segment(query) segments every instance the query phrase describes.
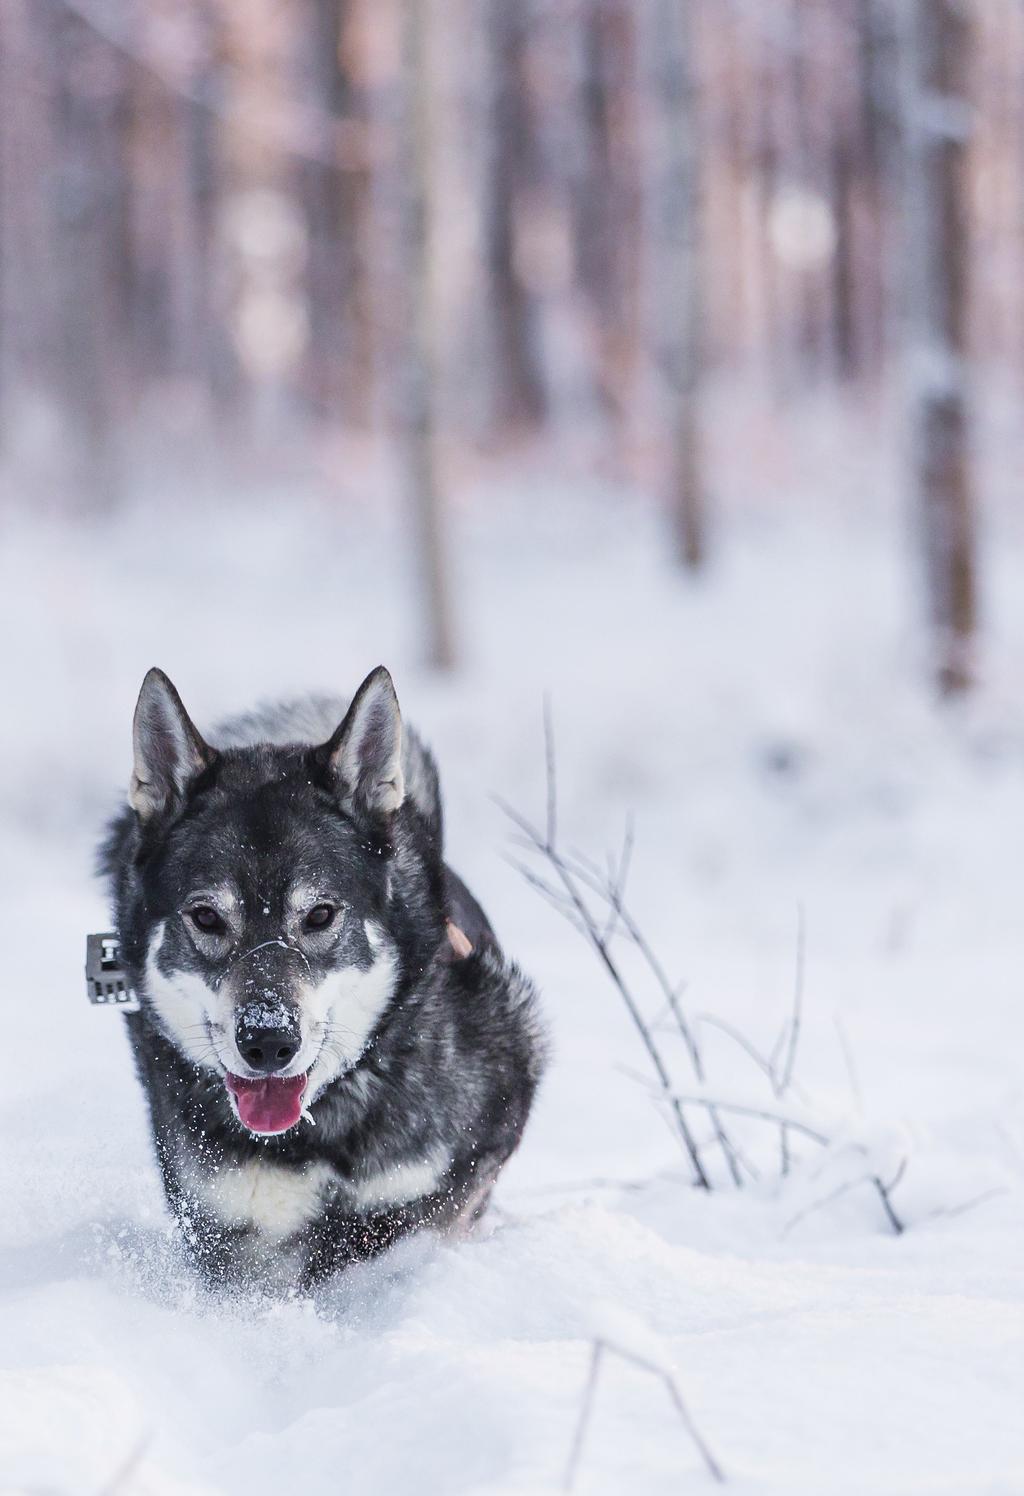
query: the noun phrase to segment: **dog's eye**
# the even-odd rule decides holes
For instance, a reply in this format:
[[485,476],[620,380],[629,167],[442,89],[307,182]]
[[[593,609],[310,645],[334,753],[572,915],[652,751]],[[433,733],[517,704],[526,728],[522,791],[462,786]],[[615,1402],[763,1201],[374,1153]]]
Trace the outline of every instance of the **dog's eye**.
[[205,905],[200,905],[193,908],[189,911],[190,917],[198,929],[209,934],[222,933],[225,927],[223,919],[213,907]]
[[327,928],[332,922],[336,912],[333,906],[326,904],[318,904],[309,911],[306,917],[305,924],[308,929],[319,930]]

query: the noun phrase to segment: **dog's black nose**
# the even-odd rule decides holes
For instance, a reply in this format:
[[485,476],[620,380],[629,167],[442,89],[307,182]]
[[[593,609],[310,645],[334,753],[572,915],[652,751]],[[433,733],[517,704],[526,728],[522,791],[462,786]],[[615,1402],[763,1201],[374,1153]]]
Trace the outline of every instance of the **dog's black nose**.
[[236,1030],[236,1044],[242,1057],[250,1068],[264,1074],[273,1074],[285,1068],[295,1056],[300,1046],[298,1037],[293,1029],[257,1027],[240,1023]]

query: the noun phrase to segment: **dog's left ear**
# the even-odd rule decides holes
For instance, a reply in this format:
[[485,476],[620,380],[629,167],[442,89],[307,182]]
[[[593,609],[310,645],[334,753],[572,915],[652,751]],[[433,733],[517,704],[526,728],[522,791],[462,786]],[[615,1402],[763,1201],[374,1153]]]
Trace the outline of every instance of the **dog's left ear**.
[[386,817],[396,812],[403,802],[405,790],[402,763],[403,730],[400,710],[392,678],[385,667],[379,666],[368,675],[359,688],[342,723],[319,752],[334,779],[343,809],[348,813],[361,811],[373,816]]
[[202,738],[189,717],[173,684],[161,670],[152,668],[145,677],[135,710],[133,725],[134,764],[128,800],[141,820],[146,821],[171,809],[183,801],[191,784],[215,761],[216,753]]

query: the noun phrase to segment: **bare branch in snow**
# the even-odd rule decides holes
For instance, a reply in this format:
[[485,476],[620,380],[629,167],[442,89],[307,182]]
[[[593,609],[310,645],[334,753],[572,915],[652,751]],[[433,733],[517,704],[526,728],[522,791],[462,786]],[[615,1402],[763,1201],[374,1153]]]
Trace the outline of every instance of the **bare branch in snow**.
[[732,1025],[713,1014],[702,1012],[695,1015],[695,1021],[715,1028],[733,1040],[748,1056],[767,1077],[774,1092],[777,1084],[776,1073],[769,1059],[758,1051],[751,1041]]
[[784,1224],[782,1232],[784,1238],[799,1224],[820,1210],[826,1207],[853,1190],[868,1182],[867,1177],[859,1177],[855,1179],[846,1181],[828,1194],[795,1214]]
[[[654,1068],[661,1091],[672,1107],[679,1134],[691,1162],[695,1183],[706,1190],[711,1186],[691,1130],[680,1104],[673,1099],[671,1078],[638,1003],[610,951],[608,943],[567,864],[557,849],[511,806],[499,799],[497,804],[524,835],[534,850],[546,859],[562,886],[561,891],[555,890],[527,870],[521,869],[528,882],[550,899],[554,907],[580,931],[597,955],[623,1000]],[[549,824],[554,824],[551,820],[551,798],[549,794]]]
[[543,706],[544,738],[545,744],[546,806],[546,845],[553,848],[557,840],[557,787],[556,754],[552,710],[550,696],[545,695]]
[[790,1128],[808,1137],[823,1147],[830,1146],[830,1139],[812,1126],[792,1116],[753,1105],[725,1100],[718,1097],[704,1097],[690,1093],[686,1094],[676,1092],[675,1099],[682,1103],[702,1106],[754,1117],[781,1127]]
[[891,1195],[901,1180],[905,1172],[907,1161],[905,1157],[899,1165],[891,1182],[885,1183],[877,1176],[872,1176],[871,1181],[879,1196],[889,1222],[895,1234],[900,1236],[906,1228],[892,1205]]
[[794,986],[793,1009],[789,1027],[787,1045],[777,1093],[780,1097],[785,1095],[791,1083],[801,1028],[806,957],[806,921],[802,903],[798,909],[796,968]]
[[836,1030],[849,1080],[852,1094],[857,1105],[858,1111],[863,1111],[863,1096],[858,1072],[849,1039],[838,1013],[834,1019]]
[[[785,1095],[791,1084],[801,1029],[806,951],[806,925],[803,905],[799,904],[797,915],[797,944],[793,1004],[792,1013],[785,1033],[784,1055],[781,1072],[776,1073],[775,1094],[780,1098]],[[784,1124],[780,1129],[780,1172],[784,1177],[789,1174],[791,1163],[788,1129]]]
[[[681,1003],[682,986],[673,984],[664,965],[625,900],[625,886],[634,847],[633,826],[628,823],[619,855],[610,855],[604,867],[577,850],[563,852],[558,845],[557,763],[551,706],[546,699],[544,710],[546,785],[546,818],[543,832],[506,802],[497,800],[518,833],[512,841],[544,862],[546,877],[519,860],[509,859],[511,866],[584,937],[619,992],[654,1070],[655,1081],[619,1066],[668,1106],[662,1115],[684,1145],[697,1185],[711,1189],[702,1151],[714,1143],[721,1149],[736,1187],[742,1186],[744,1172],[755,1180],[759,1173],[724,1129],[722,1113],[763,1121],[779,1129],[781,1176],[787,1176],[791,1167],[790,1136],[797,1133],[826,1150],[832,1146],[831,1130],[786,1098],[795,1090],[796,1061],[802,1034],[806,977],[807,930],[804,907],[798,904],[792,1008],[769,1055],[765,1055],[737,1027],[709,1013],[697,1014],[695,1021],[718,1029],[742,1049],[768,1082],[772,1098],[767,1106],[743,1094],[733,1100],[707,1088],[702,1048]],[[638,952],[664,1003],[655,1020],[648,1019],[610,946],[618,934],[629,940]],[[816,1209],[865,1182],[875,1189],[893,1233],[900,1234],[906,1229],[891,1199],[905,1168],[905,1161],[888,1183],[872,1168],[868,1148],[853,1144],[867,1159],[866,1172],[789,1221],[787,1231]],[[657,1038],[668,1018],[683,1042],[693,1069],[697,1086],[682,1090],[675,1084]],[[685,1109],[700,1107],[706,1112],[714,1137],[702,1137],[693,1127]],[[860,1094],[847,1045],[845,1051],[855,1091]]]
[[98,1496],[118,1496],[137,1473],[140,1465],[152,1440],[152,1431],[146,1431],[133,1446],[127,1455],[100,1489]]
[[606,940],[611,940],[615,935],[620,917],[620,908],[624,905],[625,891],[630,869],[634,842],[634,830],[632,816],[627,816],[622,847],[617,863],[613,855],[609,854],[608,887],[614,890],[615,895],[609,915],[605,933]]
[[[680,987],[673,985],[644,933],[626,905],[624,893],[634,842],[632,826],[628,822],[618,862],[610,859],[607,874],[583,855],[561,852],[557,845],[557,772],[554,730],[550,703],[546,699],[544,710],[546,785],[546,831],[543,836],[530,822],[502,801],[501,806],[525,839],[528,849],[545,859],[556,875],[560,889],[518,864],[514,864],[521,875],[582,933],[598,956],[625,1001],[667,1098],[671,1101],[671,1081],[652,1031],[609,948],[620,926],[638,948],[666,1003],[689,1054],[698,1082],[703,1083],[705,1078],[700,1050],[680,1004]],[[695,1181],[707,1189],[711,1185],[681,1107],[673,1103],[677,1124],[694,1168]],[[716,1112],[708,1113],[735,1186],[742,1186],[741,1162]],[[585,891],[595,895],[608,907],[608,919],[602,924],[587,901]]]
[[507,864],[522,876],[527,883],[539,893],[586,939],[590,938],[586,924],[578,915],[574,905],[569,897],[559,890],[554,888],[542,878],[516,859],[506,858]]
[[830,1193],[793,1216],[784,1226],[782,1236],[788,1235],[791,1230],[808,1217],[852,1191],[866,1184],[870,1184],[880,1196],[887,1218],[896,1235],[904,1233],[905,1227],[893,1208],[890,1196],[904,1175],[907,1160],[903,1159],[891,1181],[887,1185],[876,1175],[869,1174],[846,1181]]
[[1005,1196],[1011,1193],[1010,1189],[1005,1186],[996,1186],[964,1201],[957,1205],[946,1207],[940,1207],[926,1214],[923,1219],[928,1220],[937,1219],[945,1217],[955,1217],[966,1213],[995,1198]]
[[677,1381],[669,1370],[601,1338],[594,1339],[581,1408],[562,1485],[563,1491],[573,1490],[581,1459],[586,1435],[592,1415],[600,1369],[605,1354],[613,1354],[655,1377],[663,1383],[686,1430],[701,1456],[710,1475],[718,1483],[725,1483],[725,1475],[694,1423],[680,1392]]
[[[624,929],[641,954],[663,996],[689,1054],[697,1080],[702,1084],[705,1079],[702,1057],[695,1037],[687,1021],[679,999],[680,987],[672,983],[649,941],[625,903],[624,889],[633,849],[632,825],[628,822],[617,876],[604,873],[589,859],[578,854],[559,856],[565,873],[572,881],[582,884],[608,905],[611,914],[601,939],[606,948],[619,925]],[[555,864],[556,792],[556,752],[550,703],[546,701],[544,716],[548,835],[542,848],[534,838],[534,847]],[[736,1152],[718,1116],[710,1114],[716,1137],[736,1187],[742,1187],[742,1178]]]
[[586,1431],[592,1411],[601,1359],[604,1349],[603,1343],[595,1338],[592,1346],[591,1355],[579,1418],[576,1427],[562,1485],[563,1491],[571,1491],[574,1487],[577,1470],[581,1458]]

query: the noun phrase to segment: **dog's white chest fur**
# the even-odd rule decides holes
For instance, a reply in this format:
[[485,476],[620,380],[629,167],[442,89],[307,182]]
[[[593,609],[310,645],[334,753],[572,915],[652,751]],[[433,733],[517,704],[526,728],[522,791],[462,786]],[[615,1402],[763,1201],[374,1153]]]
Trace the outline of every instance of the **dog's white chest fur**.
[[431,1158],[419,1163],[406,1163],[356,1181],[343,1183],[328,1163],[314,1163],[299,1171],[259,1159],[242,1165],[226,1165],[215,1172],[193,1176],[191,1188],[206,1209],[225,1226],[253,1228],[269,1238],[283,1240],[299,1231],[319,1214],[327,1198],[340,1188],[347,1195],[356,1211],[367,1212],[413,1201],[430,1193],[435,1188],[448,1160]]
[[317,1216],[336,1176],[334,1170],[325,1163],[310,1164],[303,1170],[285,1168],[271,1162],[258,1160],[243,1165],[225,1166],[215,1173],[207,1173],[195,1181],[196,1191],[205,1207],[224,1225],[254,1228],[266,1236],[282,1239],[292,1235]]
[[447,1158],[430,1157],[420,1162],[402,1164],[382,1170],[361,1179],[352,1185],[357,1210],[368,1212],[389,1206],[410,1203],[433,1192],[448,1164]]

